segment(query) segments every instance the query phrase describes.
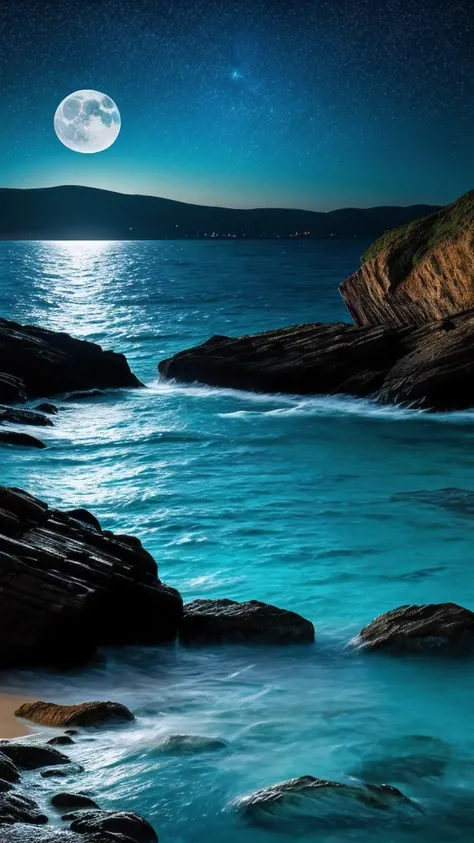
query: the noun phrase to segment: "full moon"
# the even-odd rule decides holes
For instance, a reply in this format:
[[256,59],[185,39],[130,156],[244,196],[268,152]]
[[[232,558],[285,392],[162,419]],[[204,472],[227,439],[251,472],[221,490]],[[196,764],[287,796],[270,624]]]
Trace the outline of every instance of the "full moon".
[[54,116],[54,129],[60,141],[67,147],[77,152],[84,153],[95,153],[105,150],[113,144],[119,133],[121,125],[120,113],[114,101],[103,93],[93,90],[79,90],[67,96],[59,105]]

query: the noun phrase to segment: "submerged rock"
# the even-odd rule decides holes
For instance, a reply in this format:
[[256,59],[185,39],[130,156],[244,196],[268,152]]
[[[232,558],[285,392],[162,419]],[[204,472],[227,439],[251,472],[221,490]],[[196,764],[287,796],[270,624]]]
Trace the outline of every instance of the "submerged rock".
[[47,741],[47,745],[72,745],[76,742],[69,736],[67,735],[59,735],[55,736]]
[[441,319],[474,308],[473,267],[474,208],[474,191],[470,191],[458,200],[429,216],[388,232],[371,245],[365,255],[362,267],[341,284],[340,291],[343,299],[356,323],[360,326],[421,324]]
[[66,755],[48,746],[34,743],[29,743],[13,740],[0,740],[0,752],[11,760],[19,769],[26,770],[33,770],[48,766],[57,765],[68,764],[70,760]]
[[158,836],[148,821],[136,814],[131,812],[99,811],[91,811],[82,814],[71,823],[71,831],[75,831],[81,834],[97,832],[109,832],[123,835],[136,843],[157,843]]
[[312,623],[296,613],[257,601],[250,601],[242,603],[226,599],[219,600],[196,600],[184,606],[184,612],[179,634],[182,641],[186,643],[201,644],[224,642],[248,642],[262,644],[285,644],[314,641],[314,628]]
[[93,389],[91,390],[81,390],[68,393],[63,399],[67,401],[88,400],[92,398],[102,397],[106,394],[103,390],[97,389]]
[[423,605],[405,605],[377,617],[360,632],[359,643],[367,649],[388,649],[398,651],[419,651],[457,653],[474,651],[474,613],[454,603]]
[[[32,703],[25,703],[15,712],[15,716],[24,718],[38,724],[49,726],[76,726],[81,727],[102,725],[106,723],[121,721],[134,721],[134,716],[127,707],[119,703],[97,701],[67,706],[53,703],[39,701]],[[69,736],[69,743],[73,742]]]
[[61,768],[52,768],[41,771],[40,776],[44,778],[64,778],[84,772],[83,766],[79,764],[70,764],[66,766]]
[[35,410],[44,413],[51,415],[55,415],[59,413],[59,410],[57,406],[49,402],[43,402],[35,407]]
[[396,788],[389,785],[375,785],[369,784],[351,785],[323,780],[308,775],[277,784],[236,800],[233,805],[245,818],[257,824],[274,825],[278,828],[288,824],[296,834],[300,826],[310,828],[329,823],[342,827],[347,826],[356,826],[375,819],[389,819],[419,814],[421,810],[418,805],[407,798]]
[[76,339],[63,332],[54,332],[34,326],[26,326],[0,318],[0,343],[2,350],[2,373],[0,377],[0,401],[20,400],[21,396],[30,398],[45,397],[74,390],[83,390],[141,386],[140,382],[132,373],[124,356],[111,351],[105,351],[99,346],[90,342]]
[[451,753],[449,744],[438,738],[422,735],[409,735],[396,738],[382,740],[366,748],[359,766],[351,770],[351,774],[362,780],[378,783],[415,784],[424,779],[430,779],[442,777],[449,762]]
[[177,591],[158,580],[156,562],[137,539],[132,544],[109,532],[94,529],[20,490],[0,487],[0,590],[2,594],[2,611],[0,615],[0,667],[33,664],[74,665],[89,658],[100,644],[154,644],[175,639],[182,615],[182,600]]
[[188,735],[172,734],[165,737],[158,748],[165,753],[175,754],[195,754],[226,749],[229,745],[223,740],[218,738],[198,735]]

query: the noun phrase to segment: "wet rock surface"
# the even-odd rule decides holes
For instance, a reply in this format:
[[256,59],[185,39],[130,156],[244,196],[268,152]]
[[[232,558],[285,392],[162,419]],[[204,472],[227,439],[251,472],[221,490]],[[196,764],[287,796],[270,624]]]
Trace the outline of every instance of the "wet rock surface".
[[245,819],[253,823],[272,826],[287,825],[295,832],[329,823],[337,822],[338,827],[362,825],[375,819],[394,819],[405,816],[412,817],[422,812],[418,805],[406,797],[396,788],[389,785],[379,785],[365,784],[351,785],[324,780],[310,776],[304,776],[277,784],[236,800],[233,805]]
[[33,770],[48,766],[67,764],[69,763],[69,757],[57,750],[49,746],[12,740],[0,740],[0,752],[12,761],[19,770]]
[[0,429],[0,443],[3,443],[7,445],[11,445],[23,447],[28,447],[40,449],[43,449],[47,447],[45,443],[35,437],[28,434],[15,431]]
[[[49,726],[77,726],[82,727],[97,726],[112,722],[128,722],[133,720],[134,716],[127,707],[119,703],[96,701],[68,706],[39,701],[32,703],[25,703],[15,712],[16,716],[24,718],[38,724]],[[74,743],[69,735],[65,735],[67,742]]]
[[48,416],[36,411],[11,407],[0,406],[0,424],[6,422],[22,425],[45,426],[51,426],[54,424]]
[[99,811],[92,811],[83,813],[70,824],[71,831],[75,831],[80,833],[107,832],[122,834],[136,843],[157,843],[158,837],[151,825],[144,819],[135,813],[129,812]]
[[159,373],[166,378],[258,392],[300,394],[345,394],[360,397],[371,397],[380,403],[394,403],[438,411],[464,409],[474,406],[474,310],[422,326],[386,327],[359,327],[345,323],[299,325],[265,333],[235,338],[214,337],[201,345],[181,352],[159,364]]
[[8,793],[0,793],[0,823],[13,824],[17,822],[40,825],[48,823],[48,818],[45,814],[41,812],[37,804],[31,799],[21,794],[10,792]]
[[454,653],[474,653],[474,613],[454,603],[411,605],[402,606],[377,617],[361,631],[359,638],[360,644],[367,649],[386,649],[394,651],[408,651]]
[[52,797],[51,803],[55,808],[70,811],[77,809],[88,808],[94,808],[98,809],[99,807],[95,801],[89,797],[82,794],[78,794],[66,792],[60,792]]
[[0,616],[0,666],[35,664],[74,665],[89,658],[100,644],[153,644],[175,639],[182,615],[182,601],[177,591],[158,580],[156,562],[136,538],[133,543],[108,531],[98,530],[75,519],[20,490],[0,487],[0,588],[2,592],[2,612]]
[[314,629],[313,624],[298,614],[257,601],[241,603],[225,599],[219,600],[197,600],[185,605],[180,631],[180,639],[185,643],[200,644],[224,642],[244,642],[264,644],[285,644],[314,641]]

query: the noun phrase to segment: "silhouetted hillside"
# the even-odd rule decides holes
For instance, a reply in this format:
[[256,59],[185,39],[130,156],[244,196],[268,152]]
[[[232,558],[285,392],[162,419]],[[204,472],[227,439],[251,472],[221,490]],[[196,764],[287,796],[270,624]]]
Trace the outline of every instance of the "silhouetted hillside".
[[246,210],[194,205],[156,197],[123,194],[81,186],[62,186],[40,189],[0,189],[0,239],[160,239],[225,237],[268,238],[276,237],[341,238],[376,238],[388,230],[412,221],[438,210],[438,206],[417,205],[406,207],[378,207],[367,209],[342,209],[326,213],[288,209],[256,209]]

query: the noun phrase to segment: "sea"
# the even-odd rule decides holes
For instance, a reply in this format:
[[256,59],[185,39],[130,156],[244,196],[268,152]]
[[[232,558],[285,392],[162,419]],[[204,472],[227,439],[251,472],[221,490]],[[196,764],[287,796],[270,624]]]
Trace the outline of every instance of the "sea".
[[[92,400],[55,402],[64,409],[40,435],[49,447],[41,451],[2,446],[0,482],[26,489],[57,508],[87,507],[111,530],[136,534],[156,559],[162,580],[178,588],[186,601],[198,598],[260,599],[300,613],[315,623],[316,644],[275,648],[249,646],[133,647],[104,651],[99,662],[71,672],[13,671],[0,675],[0,689],[64,703],[106,698],[127,704],[137,717],[133,724],[92,733],[67,749],[87,771],[67,786],[89,794],[104,808],[138,811],[149,819],[163,843],[283,843],[289,839],[325,843],[400,843],[408,840],[438,843],[466,840],[474,827],[474,668],[469,659],[360,652],[353,639],[376,615],[403,604],[454,601],[474,610],[474,413],[430,414],[348,397],[255,394],[159,380],[157,362],[216,334],[239,335],[303,322],[349,321],[337,285],[358,266],[367,243],[360,241],[239,241],[96,242],[0,242],[0,315],[72,334],[124,353],[146,389],[116,391]],[[366,816],[348,791],[344,810],[328,808],[323,800],[283,803],[263,822],[244,817],[235,800],[260,789],[303,774],[354,785],[361,781],[392,784],[420,807],[409,819],[384,810]],[[46,805],[55,785],[37,777],[30,787]]]

